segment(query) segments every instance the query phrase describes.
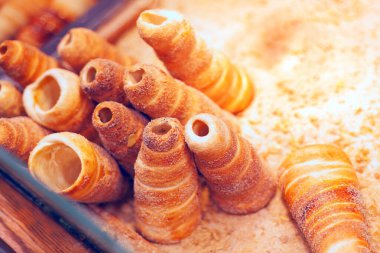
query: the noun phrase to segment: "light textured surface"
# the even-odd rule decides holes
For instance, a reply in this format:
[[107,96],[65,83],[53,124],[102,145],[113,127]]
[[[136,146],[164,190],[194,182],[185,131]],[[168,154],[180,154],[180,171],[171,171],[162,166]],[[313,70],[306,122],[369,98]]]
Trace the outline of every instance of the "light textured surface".
[[[351,158],[359,177],[361,188],[368,211],[368,219],[376,250],[380,251],[380,80],[380,2],[375,0],[317,1],[264,0],[182,1],[167,0],[161,2],[161,6],[181,11],[185,14],[199,33],[210,45],[223,51],[236,63],[247,68],[255,83],[257,92],[255,101],[240,117],[244,132],[258,150],[265,163],[274,174],[278,166],[291,150],[306,144],[327,143],[339,145]],[[218,211],[214,205],[205,203],[202,223],[190,237],[175,245],[158,247],[167,252],[309,252],[297,228],[290,218],[278,192],[276,197],[266,209],[254,214],[243,216],[228,215]],[[150,48],[137,36],[137,30],[132,30],[118,44],[142,63],[158,63]],[[130,208],[125,206],[121,215],[130,213]]]

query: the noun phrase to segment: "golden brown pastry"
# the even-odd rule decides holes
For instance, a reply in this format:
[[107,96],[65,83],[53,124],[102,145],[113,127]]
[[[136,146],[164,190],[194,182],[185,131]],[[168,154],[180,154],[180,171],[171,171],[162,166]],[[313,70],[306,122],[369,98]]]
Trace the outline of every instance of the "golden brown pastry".
[[132,67],[126,72],[124,81],[126,94],[131,104],[138,110],[153,118],[166,117],[171,117],[179,119],[184,125],[191,116],[201,113],[211,113],[223,119],[233,130],[238,131],[239,127],[236,118],[231,114],[221,109],[206,96],[197,90],[184,84],[180,81],[173,78],[158,68],[152,65],[138,64]]
[[311,251],[317,253],[364,252],[372,252],[369,243],[369,237],[365,220],[365,211],[361,197],[358,180],[354,169],[347,155],[340,149],[336,147],[328,145],[312,145],[301,148],[290,154],[282,164],[279,171],[279,185],[282,192],[285,202],[303,234],[309,244]]
[[94,0],[78,0],[74,1],[60,0],[53,0],[49,6],[40,11],[38,15],[33,18],[29,23],[20,30],[16,37],[17,39],[37,47],[41,47],[44,43],[50,39],[56,34],[62,30],[65,26],[72,22],[88,10],[95,2]]
[[134,172],[134,164],[141,146],[144,127],[148,124],[148,120],[140,113],[132,109],[130,109],[116,102],[109,101],[107,102],[103,102],[97,105],[93,113],[92,120],[93,125],[98,132],[103,145],[118,162],[126,169],[129,174],[133,176]]
[[194,153],[194,157],[198,168],[205,178],[211,192],[211,196],[221,209],[229,213],[236,214],[245,214],[257,211],[266,206],[273,197],[275,193],[276,188],[274,180],[268,171],[263,166],[258,155],[250,143],[244,138],[234,133],[221,119],[209,114],[199,114],[192,117],[185,126],[185,131],[186,141],[190,150]]
[[144,130],[143,143],[135,165],[135,176],[134,181],[135,199],[134,203],[137,227],[144,237],[154,242],[166,244],[177,242],[191,234],[198,224],[201,217],[201,210],[199,200],[199,185],[197,172],[191,155],[185,143],[182,126],[177,119],[169,118],[160,118],[150,122]]
[[35,82],[26,88],[23,95],[23,100],[26,112],[33,119],[37,122],[46,127],[57,132],[64,131],[79,133],[91,140],[96,140],[98,135],[92,125],[91,118],[94,107],[93,103],[87,98],[80,88],[79,77],[75,74],[69,71],[61,69],[52,69],[47,71]]
[[30,153],[37,144],[42,138],[51,133],[39,125],[29,118],[24,116],[18,116],[20,117],[8,118],[0,118],[0,146],[27,163]]
[[132,61],[131,58],[124,54],[113,45],[109,43],[95,32],[85,28],[73,28],[64,36],[58,46],[58,52],[61,58],[71,66],[75,70],[78,72],[91,60],[98,58],[102,58],[112,60],[122,65],[126,66],[130,66]]
[[89,141],[84,137],[78,134],[67,132],[62,132],[49,135],[43,138],[31,153],[28,163],[31,174],[37,179],[54,191],[64,195],[76,201],[88,203],[95,203],[113,201],[120,199],[125,196],[129,186],[126,180],[122,175],[116,162],[106,151],[96,144]]
[[13,117],[23,115],[25,114],[24,109],[22,103],[22,95],[20,91],[11,83],[7,81],[3,80],[0,80],[0,117]]
[[51,0],[8,0],[0,7],[0,41],[7,39],[16,33],[17,31],[28,23],[32,17],[36,16],[43,8],[49,5],[50,1]]
[[141,13],[137,23],[138,30],[141,36],[155,51],[157,55],[163,62],[171,74],[176,78],[202,91],[222,108],[233,113],[237,113],[247,108],[253,99],[254,93],[253,83],[247,73],[230,62],[225,55],[220,52],[210,50],[202,39],[197,36],[190,24],[182,15],[174,11],[166,10],[148,10]]
[[0,67],[3,68],[7,75],[8,75],[24,87],[25,87],[33,82],[39,77],[47,70],[58,66],[58,62],[53,58],[45,54],[38,49],[25,43],[15,40],[8,40],[0,43]]
[[109,60],[97,58],[99,59],[90,60],[82,70],[80,74],[81,84],[82,90],[92,99],[97,102],[110,101],[114,101],[125,104],[128,104],[128,100],[125,93],[123,89],[123,79],[125,68],[116,62]]

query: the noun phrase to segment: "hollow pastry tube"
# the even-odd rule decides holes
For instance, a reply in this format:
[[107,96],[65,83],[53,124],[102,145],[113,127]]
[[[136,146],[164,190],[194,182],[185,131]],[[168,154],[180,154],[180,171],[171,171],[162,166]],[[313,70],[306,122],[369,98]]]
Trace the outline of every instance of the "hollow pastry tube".
[[0,117],[14,117],[24,115],[25,113],[22,102],[22,95],[20,91],[11,83],[7,81],[3,80],[0,80]]
[[27,163],[30,153],[40,140],[45,136],[51,133],[28,117],[22,116],[11,118],[0,118],[0,146]]
[[80,81],[82,90],[93,100],[97,102],[109,101],[113,101],[128,105],[128,100],[125,93],[123,89],[123,78],[125,70],[124,66],[110,60],[102,59],[99,58],[89,61],[82,70],[80,74]]
[[95,0],[78,0],[74,1],[60,0],[51,0],[51,4],[49,6],[42,9],[37,16],[34,16],[30,22],[20,30],[16,36],[17,39],[25,42],[36,47],[40,47],[46,42],[62,30],[66,26],[70,23],[74,21],[79,17],[85,13],[89,8],[95,4]]
[[189,22],[179,13],[175,11],[160,9],[154,10],[147,10],[141,13],[137,21],[137,25],[140,36],[151,46],[170,72],[172,76],[197,89],[203,92],[222,108],[233,113],[237,113],[242,111],[249,106],[254,97],[254,86],[248,74],[242,69],[231,63],[229,59],[222,53],[214,50],[209,49],[203,39],[196,35]]
[[186,124],[185,129],[186,142],[193,153],[198,168],[206,180],[211,192],[211,196],[220,208],[228,213],[237,214],[245,214],[255,212],[266,206],[273,197],[276,190],[276,186],[274,180],[267,169],[263,166],[258,155],[250,143],[246,139],[235,133],[220,119],[210,114],[199,114],[192,117]]
[[239,126],[236,118],[231,114],[223,110],[219,107],[206,96],[199,91],[186,85],[180,81],[173,78],[169,75],[153,65],[141,64],[136,64],[129,69],[125,74],[124,83],[124,89],[131,104],[138,110],[153,118],[166,117],[170,117],[177,118],[182,124],[186,123],[188,119],[194,115],[201,113],[209,113],[217,116],[224,120],[234,131],[239,131]]
[[63,37],[58,46],[58,53],[62,59],[78,72],[82,71],[81,70],[90,60],[98,58],[102,58],[111,60],[125,66],[130,66],[132,61],[131,58],[101,37],[95,32],[85,28],[73,28]]
[[182,126],[178,120],[171,118],[160,118],[152,121],[146,126],[143,136],[143,143],[135,165],[135,175],[134,182],[135,200],[134,204],[136,217],[136,222],[137,228],[145,238],[154,242],[166,244],[175,243],[190,235],[200,221],[201,215],[201,211],[199,199],[199,186],[198,177],[192,156],[185,143],[184,139]]
[[368,229],[365,220],[365,210],[361,195],[357,176],[348,156],[339,148],[331,145],[312,145],[300,148],[289,155],[281,165],[279,171],[279,186],[289,210],[308,243],[313,253],[368,252],[373,252],[370,247]]
[[107,102],[103,102],[97,105],[93,113],[92,120],[93,125],[98,132],[103,145],[110,153],[132,177],[134,174],[134,164],[141,146],[144,127],[148,124],[148,119],[144,117],[141,113],[132,109],[126,107],[116,102],[109,101]]
[[43,183],[52,190],[79,202],[90,203],[96,203],[114,201],[123,198],[128,190],[129,186],[126,180],[122,175],[116,162],[103,148],[89,141],[84,137],[78,134],[67,132],[62,132],[49,135],[42,139],[34,149],[31,154],[28,163],[31,174],[37,179]]
[[93,103],[85,95],[80,88],[79,77],[75,74],[69,71],[61,69],[52,69],[47,71],[37,80],[26,88],[23,95],[24,106],[27,113],[31,118],[40,124],[50,129],[58,132],[67,131],[79,133],[92,140],[96,140],[98,137],[96,130],[92,127],[91,118],[94,107]]
[[5,72],[8,75],[23,86],[24,88],[38,79],[46,70],[58,67],[58,62],[53,58],[45,54],[38,49],[20,41],[14,40],[8,40],[0,43],[0,66]]
[[35,0],[31,1],[19,0],[9,0],[5,1],[0,1],[0,41],[3,41],[14,35],[19,29],[28,24],[29,21],[41,11],[41,10],[49,5],[51,1],[49,0]]

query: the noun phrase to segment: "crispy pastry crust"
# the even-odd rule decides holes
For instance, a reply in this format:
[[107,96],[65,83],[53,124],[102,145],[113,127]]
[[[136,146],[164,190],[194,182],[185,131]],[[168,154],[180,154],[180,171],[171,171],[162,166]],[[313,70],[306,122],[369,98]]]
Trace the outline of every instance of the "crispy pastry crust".
[[7,81],[3,80],[0,80],[0,117],[7,117],[5,118],[20,116],[25,114],[25,113],[22,102],[22,95],[20,91],[11,83]]
[[[120,199],[125,196],[129,186],[126,180],[122,175],[116,162],[103,148],[89,141],[81,135],[68,132],[62,132],[49,135],[42,139],[32,152],[28,163],[31,174],[43,183],[55,191],[79,202],[92,203],[106,202]],[[75,178],[67,179],[74,169],[80,170]],[[76,160],[80,161],[71,165],[67,166],[67,161]],[[67,180],[64,185],[61,180]],[[49,171],[54,169],[53,173]]]
[[276,188],[274,180],[268,171],[263,166],[256,152],[250,143],[244,138],[231,131],[228,127],[221,119],[209,114],[199,114],[191,118],[185,126],[185,131],[186,141],[190,149],[194,154],[195,160],[198,168],[206,180],[211,192],[211,196],[221,209],[229,213],[236,214],[245,214],[255,212],[265,207],[274,196]]
[[123,89],[123,79],[125,68],[119,64],[113,61],[104,59],[94,59],[87,63],[80,73],[81,85],[82,90],[92,99],[97,102],[109,101],[113,101],[128,105],[128,100],[125,93]]
[[58,53],[62,59],[78,72],[80,72],[85,65],[91,60],[98,58],[102,58],[111,60],[125,66],[130,66],[132,62],[131,58],[127,56],[120,51],[113,45],[109,43],[104,39],[94,32],[88,29],[84,28],[73,28],[64,36],[58,46]]
[[103,102],[97,105],[92,116],[92,121],[93,125],[98,132],[103,145],[111,154],[127,171],[130,175],[134,176],[134,164],[141,146],[144,127],[148,124],[148,119],[146,118],[140,113],[132,109],[130,109],[116,102],[109,101],[107,102]]
[[92,102],[87,98],[80,88],[79,77],[75,74],[69,71],[61,69],[53,69],[46,72],[35,82],[26,88],[23,95],[23,100],[26,112],[31,118],[40,124],[50,129],[58,132],[63,131],[68,131],[82,134],[89,139],[96,141],[98,137],[97,133],[91,123],[91,117],[94,106]]
[[39,15],[33,17],[31,21],[19,31],[16,37],[17,39],[37,47],[40,47],[47,41],[62,30],[65,26],[72,22],[80,16],[90,8],[95,2],[94,0],[78,0],[74,1],[60,0],[52,0],[50,5],[40,11]]
[[372,252],[370,248],[369,237],[367,226],[365,222],[365,211],[360,192],[358,180],[356,174],[348,157],[342,150],[334,146],[326,145],[312,145],[298,149],[287,157],[280,167],[279,172],[279,185],[282,192],[284,200],[288,207],[294,219],[308,242],[312,252],[320,253],[357,252]]
[[141,64],[137,64],[130,68],[126,73],[124,81],[124,86],[128,99],[135,108],[143,112],[153,118],[166,117],[170,117],[177,118],[184,125],[191,116],[201,113],[209,113],[217,116],[224,120],[234,131],[239,131],[239,127],[236,118],[231,114],[223,110],[219,107],[206,96],[199,91],[186,85],[180,81],[173,78],[169,75],[153,65]]
[[37,144],[42,138],[51,133],[39,125],[29,118],[24,116],[18,116],[20,117],[8,118],[0,118],[0,146],[27,163],[30,153]]
[[135,165],[135,176],[134,180],[136,223],[138,230],[142,233],[144,237],[152,241],[165,244],[175,243],[191,234],[193,230],[197,227],[201,217],[201,210],[199,200],[199,184],[196,169],[191,155],[185,143],[184,139],[182,126],[178,120],[171,118],[160,118],[150,122],[144,130],[143,143]]
[[18,0],[13,0],[9,1],[0,1],[0,41],[3,41],[14,35],[15,33],[29,22],[31,18],[38,14],[42,9],[46,7],[50,4],[51,0],[36,0],[32,1]]
[[154,49],[157,55],[163,62],[171,74],[176,78],[202,91],[222,108],[233,113],[240,112],[249,106],[254,96],[254,86],[248,74],[242,69],[232,64],[226,56],[220,52],[210,50],[204,41],[196,35],[189,22],[180,14],[174,11],[164,10],[148,10],[141,13],[137,22],[137,26],[141,37]]
[[11,77],[16,81],[21,84],[24,88],[38,79],[46,70],[58,67],[58,62],[53,58],[45,54],[38,49],[20,41],[14,40],[8,40],[0,43],[0,67],[3,68],[7,75]]

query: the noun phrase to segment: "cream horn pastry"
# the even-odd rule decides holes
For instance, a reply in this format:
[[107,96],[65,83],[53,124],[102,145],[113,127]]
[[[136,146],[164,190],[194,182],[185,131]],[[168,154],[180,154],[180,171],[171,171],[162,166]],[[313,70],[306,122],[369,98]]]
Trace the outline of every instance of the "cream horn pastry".
[[3,80],[0,80],[0,117],[14,117],[24,115],[25,113],[22,102],[22,95],[20,91],[11,83],[7,81]]
[[27,117],[23,116],[11,118],[0,118],[0,147],[8,151],[12,154],[16,156],[25,162],[28,160],[30,153],[40,140],[45,136],[51,133],[51,132],[42,127],[35,122],[31,119]]
[[78,134],[67,132],[53,133],[43,138],[34,149],[31,154],[28,163],[30,172],[36,179],[40,181],[52,190],[79,202],[90,203],[96,203],[114,201],[123,198],[128,190],[129,186],[126,180],[123,176],[115,160],[102,148],[96,144],[89,141],[84,137]]
[[67,25],[75,20],[86,12],[89,8],[95,4],[95,0],[78,0],[74,1],[60,0],[52,0],[50,5],[42,9],[37,16],[33,17],[31,21],[19,31],[16,37],[17,39],[37,47],[41,47],[44,43],[50,39],[59,32]]
[[210,189],[211,195],[213,199],[221,209],[228,213],[237,214],[245,214],[255,212],[266,206],[273,197],[276,190],[276,186],[274,180],[267,169],[263,166],[258,155],[250,143],[243,137],[234,133],[221,119],[209,114],[199,114],[192,117],[186,124],[185,129],[186,142],[193,153],[198,168],[204,177]]
[[141,232],[144,237],[154,242],[165,244],[175,243],[190,235],[199,223],[201,216],[201,211],[199,199],[199,186],[198,177],[192,156],[185,143],[182,126],[178,120],[171,118],[160,118],[152,121],[146,126],[143,136],[143,143],[135,165],[135,176],[134,181],[135,201],[134,203],[137,229]]
[[24,26],[35,16],[44,8],[50,4],[51,0],[27,0],[29,1],[21,0],[7,0],[0,7],[0,41],[3,41],[14,35],[16,32]]
[[290,212],[306,239],[313,253],[372,252],[370,246],[368,229],[365,220],[365,208],[362,200],[357,176],[349,158],[340,148],[329,145],[311,145],[299,149],[290,154],[281,165],[279,171],[279,186],[282,192],[284,200]]
[[103,102],[97,105],[93,113],[92,120],[93,125],[98,132],[103,145],[110,153],[129,174],[133,176],[134,172],[134,164],[141,146],[144,127],[148,124],[148,120],[140,113],[132,109],[126,107],[119,103],[111,101]]
[[58,46],[58,53],[62,59],[78,72],[91,60],[98,58],[102,58],[111,60],[116,62],[124,66],[130,66],[132,61],[130,57],[126,55],[104,39],[95,32],[85,28],[73,28],[63,37]]
[[186,85],[180,81],[173,78],[169,75],[153,65],[141,64],[136,64],[129,69],[125,74],[124,81],[124,89],[131,104],[138,110],[146,114],[152,118],[169,117],[177,118],[184,125],[191,116],[201,113],[209,113],[219,117],[225,121],[234,131],[239,131],[239,126],[235,117],[231,114],[223,110],[207,97],[199,91]]
[[58,63],[55,59],[45,54],[38,49],[20,41],[14,40],[8,40],[0,43],[0,66],[5,72],[8,75],[24,87],[32,83],[38,79],[46,70],[57,67]]
[[79,133],[92,140],[96,140],[98,136],[92,125],[91,120],[92,113],[95,105],[86,96],[82,91],[80,87],[80,80],[77,75],[69,71],[61,69],[52,69],[47,71],[37,80],[26,88],[23,95],[23,101],[27,114],[34,120],[40,124],[50,129],[58,132],[67,131]]
[[222,108],[233,113],[240,112],[249,106],[254,96],[254,86],[248,74],[242,69],[231,63],[229,59],[222,53],[214,50],[209,49],[203,39],[196,35],[189,22],[180,14],[174,11],[159,9],[155,10],[147,10],[141,13],[137,21],[137,25],[140,36],[154,49],[157,55],[163,62],[171,74],[176,78],[202,91]]
[[113,101],[128,105],[128,100],[125,93],[123,89],[123,78],[125,70],[124,66],[110,60],[102,59],[99,58],[89,61],[86,65],[82,70],[80,74],[80,81],[82,90],[93,100],[97,102],[109,101]]

